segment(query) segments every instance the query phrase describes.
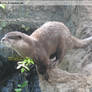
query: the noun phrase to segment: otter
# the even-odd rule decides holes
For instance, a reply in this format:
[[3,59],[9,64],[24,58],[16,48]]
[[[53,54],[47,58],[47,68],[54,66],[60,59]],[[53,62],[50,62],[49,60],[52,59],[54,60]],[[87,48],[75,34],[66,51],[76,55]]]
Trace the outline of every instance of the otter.
[[[68,27],[67,27],[61,22],[51,21],[53,22],[47,22],[40,27],[36,30],[30,35],[27,35],[21,32],[16,31],[14,32],[10,32],[6,34],[5,35],[1,40],[1,43],[13,49],[20,55],[23,57],[27,57],[25,56],[32,58],[34,61],[36,65],[37,63],[38,72],[43,75],[45,75],[47,71],[50,67],[50,66],[59,64],[62,60],[63,59],[65,54],[68,49],[76,48],[80,48],[84,47],[88,45],[92,42],[92,37],[91,37],[84,39],[79,39],[71,35],[70,31],[69,31]],[[55,59],[51,60],[51,59],[55,57]]]

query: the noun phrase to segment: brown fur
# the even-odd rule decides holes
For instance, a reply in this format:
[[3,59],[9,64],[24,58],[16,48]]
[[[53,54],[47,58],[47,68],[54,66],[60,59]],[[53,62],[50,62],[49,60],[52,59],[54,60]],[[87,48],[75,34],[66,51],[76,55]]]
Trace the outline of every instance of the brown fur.
[[[22,56],[27,56],[33,59],[37,65],[39,73],[42,74],[46,74],[47,69],[52,65],[50,64],[56,63],[54,64],[61,62],[68,48],[69,49],[74,48],[78,48],[83,47],[87,45],[91,42],[92,42],[92,37],[86,38],[88,39],[81,40],[71,35],[70,31],[69,30],[63,23],[59,22],[47,22],[35,31],[29,36],[23,33],[19,32],[10,32],[6,34],[4,38],[2,38],[1,42],[6,45],[12,48]],[[54,59],[51,63],[51,58],[53,58],[56,57],[56,59]],[[16,38],[11,38],[14,37]],[[10,35],[10,39],[9,37]]]

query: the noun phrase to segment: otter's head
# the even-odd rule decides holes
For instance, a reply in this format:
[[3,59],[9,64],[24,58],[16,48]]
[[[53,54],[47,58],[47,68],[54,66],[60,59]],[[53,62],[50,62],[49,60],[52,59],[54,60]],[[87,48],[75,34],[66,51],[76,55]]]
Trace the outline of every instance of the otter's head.
[[5,35],[1,40],[1,44],[2,44],[10,48],[14,48],[14,47],[19,44],[17,44],[21,39],[22,41],[22,33],[20,32],[10,32],[6,34]]
[[1,44],[2,44],[17,51],[18,52],[22,52],[22,50],[26,48],[27,46],[28,48],[28,43],[29,43],[27,39],[29,36],[23,33],[19,32],[15,31],[17,32],[10,32],[6,34],[5,35],[1,40]]

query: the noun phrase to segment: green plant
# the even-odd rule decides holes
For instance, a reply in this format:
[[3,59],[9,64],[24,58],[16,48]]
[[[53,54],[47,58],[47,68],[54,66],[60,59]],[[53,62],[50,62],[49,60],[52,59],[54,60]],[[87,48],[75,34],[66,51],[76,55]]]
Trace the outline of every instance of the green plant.
[[26,71],[30,71],[29,66],[35,63],[34,62],[32,59],[31,59],[27,57],[22,61],[18,62],[17,70],[18,69],[22,68],[21,69],[21,73],[24,73]]
[[25,26],[23,23],[21,26],[21,28],[25,29],[25,31],[27,31],[31,28],[29,26]]
[[6,7],[6,5],[4,4],[0,4],[0,7],[3,9],[7,8]]
[[18,84],[18,86],[15,90],[15,92],[21,92],[23,88],[27,86],[28,85],[28,81],[24,81],[22,84]]
[[[26,57],[23,61],[19,61],[18,64],[17,69],[21,69],[21,73],[25,73],[25,71],[29,71],[30,70],[29,67],[30,65],[34,64],[34,61],[28,57]],[[27,86],[28,85],[28,81],[25,81],[21,84],[18,84],[17,88],[15,88],[15,92],[22,92],[23,88]],[[26,80],[26,78],[24,79]],[[25,78],[25,75],[24,76]],[[27,91],[26,90],[26,92],[27,92]]]

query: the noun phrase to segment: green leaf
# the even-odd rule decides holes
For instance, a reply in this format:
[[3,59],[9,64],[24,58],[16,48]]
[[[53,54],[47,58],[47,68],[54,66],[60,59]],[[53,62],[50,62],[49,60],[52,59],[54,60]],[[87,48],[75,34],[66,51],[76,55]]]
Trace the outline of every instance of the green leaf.
[[26,87],[28,85],[28,81],[24,81],[23,85],[22,83],[21,86],[22,88]]
[[18,84],[18,87],[21,88],[21,84]]
[[26,60],[22,61],[22,64],[25,65],[26,64]]
[[20,88],[16,88],[15,91],[17,92],[21,92],[23,90]]
[[34,64],[34,61],[32,60],[31,59],[31,63]]
[[27,57],[26,56],[26,60],[28,60],[28,63],[34,64],[34,61],[31,59]]
[[21,73],[24,73],[25,71],[25,69],[23,68],[21,68]]
[[0,7],[3,9],[7,8],[6,7],[6,5],[4,4],[0,4]]
[[22,64],[19,64],[17,67],[17,69],[20,69],[22,66]]
[[30,70],[27,66],[23,66],[26,70],[30,71]]
[[23,24],[20,26],[25,29],[25,25]]
[[30,28],[31,27],[26,27],[25,29],[27,32]]

